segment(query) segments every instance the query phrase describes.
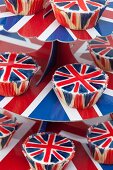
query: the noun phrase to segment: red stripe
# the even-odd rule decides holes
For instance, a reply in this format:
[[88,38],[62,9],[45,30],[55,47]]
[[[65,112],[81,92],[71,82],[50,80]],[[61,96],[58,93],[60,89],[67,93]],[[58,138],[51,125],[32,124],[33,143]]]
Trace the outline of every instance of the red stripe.
[[43,149],[41,150],[33,152],[35,153],[30,153],[30,156],[35,156],[42,153],[44,150]]
[[63,156],[62,158],[61,155],[57,152],[53,150],[53,154],[57,159],[62,161],[63,160]]
[[109,146],[112,141],[112,138],[107,139],[104,143],[103,143],[101,147],[105,148],[105,147]]
[[13,72],[17,74],[16,75],[22,79],[26,80],[25,79],[27,80],[28,78],[23,74],[19,71],[15,69],[13,69]]
[[90,78],[90,76],[93,77],[91,76],[95,76],[96,73],[92,74],[94,73],[92,73],[85,75],[82,79],[82,75],[81,77],[78,72],[70,65],[68,65],[66,66],[69,71],[80,81],[81,81],[81,82],[88,90],[92,92],[95,91],[95,87],[94,89],[93,86],[92,86],[85,81],[84,79],[85,77]]
[[6,129],[5,130],[5,125],[3,126],[2,124],[0,127],[0,132],[4,134],[3,135],[11,134],[10,133],[10,131]]
[[[83,119],[89,119],[89,117],[92,118],[99,117],[98,113],[96,111],[93,107],[89,107],[91,108],[87,108],[82,110],[78,109],[78,111],[80,115],[82,118]],[[90,116],[89,114],[90,112]]]
[[[84,1],[85,0],[78,0],[78,6],[84,11],[88,11],[87,7]],[[87,4],[87,1],[86,2]]]
[[113,19],[113,11],[107,9],[103,12],[102,16],[105,17],[107,18],[105,19],[110,18],[108,19]]
[[72,77],[72,75],[71,74],[67,74],[59,71],[56,71],[55,74],[57,74],[61,76],[68,77]]
[[41,136],[35,136],[35,138],[41,142],[41,143],[46,144],[46,143]]
[[[86,152],[82,145],[78,142],[74,142],[74,143],[76,147],[77,148],[78,148],[76,151],[75,155],[73,159],[73,162],[75,166],[77,169],[78,170],[88,170],[89,169],[94,170],[98,170],[94,163],[92,161],[88,154]],[[80,161],[83,160],[82,162]]]
[[97,7],[102,7],[103,5],[97,2],[91,1],[87,1],[87,3]]
[[46,154],[45,152],[44,162],[48,162],[51,156],[51,152],[53,148],[53,144],[55,137],[55,135],[54,134],[50,134],[48,142],[48,145],[46,147],[46,152],[45,150]]

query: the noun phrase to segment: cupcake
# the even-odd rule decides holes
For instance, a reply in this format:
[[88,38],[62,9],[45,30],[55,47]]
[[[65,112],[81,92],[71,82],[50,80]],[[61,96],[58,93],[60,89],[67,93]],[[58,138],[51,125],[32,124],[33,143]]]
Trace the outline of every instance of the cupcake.
[[64,169],[69,162],[73,157],[75,152],[74,149],[74,144],[68,139],[60,135],[53,133],[40,133],[36,134],[29,136],[23,144],[22,148],[23,152],[24,155],[29,163],[31,169],[49,170],[60,170]]
[[15,96],[20,95],[26,91],[29,85],[30,80],[31,78],[38,69],[38,66],[32,58],[26,54],[20,53],[13,53],[8,52],[4,53],[0,53],[0,95],[5,96]]
[[106,71],[113,71],[113,34],[106,36],[98,36],[94,39],[90,41],[89,42],[89,46],[88,46],[92,57],[96,65],[102,69]]
[[80,0],[82,1],[76,0],[71,1],[63,0],[51,0],[51,4],[53,9],[54,14],[57,20],[62,26],[75,30],[81,30],[94,27],[98,21],[104,10],[107,4],[106,0]]
[[0,150],[6,147],[9,143],[9,142],[11,139],[16,129],[16,125],[17,125],[16,121],[12,119],[12,118],[7,116],[7,115],[0,113]]
[[111,120],[109,121],[95,125],[89,128],[88,130],[87,137],[89,148],[94,159],[100,163],[105,164],[113,164],[113,120]]
[[30,15],[35,14],[41,10],[43,9],[43,2],[45,1],[41,0],[4,0],[6,4],[7,9],[11,12],[19,15]]
[[100,69],[94,66],[93,66],[86,64],[80,64],[74,63],[76,64],[69,64],[61,67],[56,70],[53,76],[52,81],[54,90],[59,99],[60,100],[67,105],[71,107],[79,109],[83,109],[89,107],[90,107],[96,103],[106,88],[108,83],[108,76]]

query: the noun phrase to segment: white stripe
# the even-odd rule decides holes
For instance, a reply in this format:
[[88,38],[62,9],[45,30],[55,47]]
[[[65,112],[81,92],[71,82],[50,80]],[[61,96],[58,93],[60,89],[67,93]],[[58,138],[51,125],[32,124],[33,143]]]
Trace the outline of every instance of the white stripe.
[[3,7],[7,6],[5,4],[1,4],[0,7],[5,6]]
[[113,96],[113,90],[107,88],[104,92],[104,94],[106,94],[112,96]]
[[95,36],[100,36],[100,35],[96,29],[94,28],[90,28],[92,29],[87,29],[88,34],[93,38],[97,37]]
[[30,15],[28,16],[24,16],[13,26],[7,31],[11,32],[18,32],[18,30],[24,26],[34,15]]
[[[36,50],[40,49],[42,46],[40,45],[29,42],[27,43],[26,41],[20,40],[14,38],[8,37],[4,35],[0,35],[0,40],[5,42],[17,45],[24,47],[25,47]],[[1,41],[1,43],[2,43],[2,42]]]
[[77,39],[77,38],[70,29],[66,28],[67,31],[71,36],[74,40],[75,42]]
[[[113,8],[107,7],[106,10],[111,11],[113,11]],[[113,2],[113,0],[110,1]]]
[[74,53],[74,56],[77,61],[81,63],[86,63],[87,61],[87,64],[92,64],[93,62],[94,61],[90,61],[86,58],[87,59],[84,59],[80,57],[82,54],[87,52],[87,48],[88,44],[86,40],[81,47]]
[[98,162],[94,160],[90,153],[88,146],[86,144],[82,144],[82,145],[90,158],[98,170],[103,170],[103,169]]
[[7,155],[16,145],[28,131],[32,128],[35,123],[36,122],[28,119],[22,118],[21,117],[21,122],[19,123],[23,123],[14,134],[8,146],[0,151],[0,161],[1,161],[6,157],[4,156],[8,156]]
[[52,88],[52,86],[50,82],[47,84],[47,85],[40,93],[33,101],[21,115],[27,117],[30,115],[33,111],[41,102],[50,91]]
[[4,30],[3,29],[3,25],[0,25],[0,31]]
[[4,97],[0,102],[0,108],[2,108],[6,106],[13,98],[14,97]]
[[9,16],[14,16],[16,15],[10,12],[3,12],[1,13],[0,14],[0,18],[11,17]]
[[60,100],[59,100],[68,117],[71,121],[76,121],[74,120],[78,121],[76,120],[82,120],[82,118],[77,110],[78,109],[72,108],[70,107],[65,104]]
[[93,107],[98,115],[99,116],[103,116],[97,105],[95,104]]
[[113,23],[113,19],[104,17],[101,17],[100,20],[104,20],[104,21]]
[[43,32],[38,38],[38,39],[43,41],[47,39],[59,26],[59,24],[56,20],[50,24],[47,28],[46,30],[45,28],[45,32],[44,30]]
[[66,170],[77,170],[77,169],[71,160],[65,169]]

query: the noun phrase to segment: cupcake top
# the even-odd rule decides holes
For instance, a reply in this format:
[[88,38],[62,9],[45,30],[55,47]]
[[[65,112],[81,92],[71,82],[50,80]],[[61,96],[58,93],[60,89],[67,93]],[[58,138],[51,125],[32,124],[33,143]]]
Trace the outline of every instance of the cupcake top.
[[28,56],[27,54],[21,53],[20,54],[7,52],[5,53],[0,53],[0,82],[17,82],[22,81],[29,80],[36,71],[38,69],[38,65],[36,63],[32,58],[33,57]]
[[74,146],[72,142],[68,139],[57,134],[53,133],[38,133],[40,134],[33,135],[28,137],[24,143],[23,146],[23,148],[29,158],[30,158],[35,162],[42,164],[53,165],[58,163],[62,163],[67,160],[67,161],[71,160],[74,155]]
[[96,147],[96,146],[103,149],[113,149],[113,120],[112,120],[102,123],[93,126],[88,129],[88,133],[87,136],[88,142]]
[[106,36],[98,36],[94,39],[90,41],[89,42],[89,49],[93,52],[101,57],[103,57],[107,59],[113,59],[113,34]]
[[85,13],[92,12],[104,7],[106,4],[106,0],[52,0],[50,1],[58,7],[56,8],[58,8],[67,12],[72,12]]
[[0,138],[2,138],[10,135],[10,133],[11,135],[14,130],[15,132],[16,125],[14,120],[13,120],[9,117],[1,113],[0,114]]
[[69,64],[59,68],[56,70],[53,76],[52,83],[53,81],[54,87],[55,87],[63,91],[70,93],[76,94],[76,93],[80,94],[91,93],[101,90],[105,90],[106,86],[107,88],[108,81],[108,77],[103,70],[100,69],[94,66],[93,66],[86,64],[80,64],[74,63],[76,64]]

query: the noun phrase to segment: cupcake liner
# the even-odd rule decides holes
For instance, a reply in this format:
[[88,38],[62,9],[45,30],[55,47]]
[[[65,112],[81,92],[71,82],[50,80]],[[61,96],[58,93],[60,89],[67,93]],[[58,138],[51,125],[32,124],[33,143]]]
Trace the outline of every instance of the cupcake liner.
[[113,34],[106,36],[101,36],[103,37],[98,36],[94,39],[90,41],[89,40],[89,45],[88,47],[90,51],[92,57],[96,65],[102,69],[106,71],[113,71]]
[[113,138],[112,140],[113,132],[113,120],[112,120],[99,124],[93,126],[88,129],[87,137],[89,148],[94,159],[100,163],[105,164],[113,164]]
[[22,54],[17,53],[13,53],[7,52],[5,53],[0,53],[0,68],[1,66],[0,73],[0,95],[5,96],[15,96],[23,94],[27,89],[29,85],[31,78],[38,69],[39,68],[35,61],[31,57],[26,54],[20,53]]
[[[65,1],[53,0],[51,3],[53,10],[55,16],[57,20],[62,26],[75,30],[82,30],[94,27],[97,23],[103,12],[104,11],[107,4],[108,3],[104,0],[100,2],[95,1],[91,1],[92,3],[97,4],[97,6],[92,4],[88,1],[86,1],[86,6],[87,10],[79,8],[82,6],[82,5],[76,2],[69,2]],[[92,5],[92,9],[90,5],[88,4]],[[75,3],[76,4],[71,4],[71,3]]]
[[16,129],[17,124],[15,120],[14,118],[14,121],[10,115],[10,117],[4,114],[0,113],[0,150],[6,147],[9,143]]
[[[73,157],[75,152],[74,149],[74,144],[70,140],[66,138],[61,136],[54,133],[40,133],[28,137],[26,140],[23,144],[22,149],[23,153],[27,160],[29,164],[31,169],[39,170],[37,169],[44,170],[49,170],[47,169],[56,170],[61,170],[66,167],[66,166]],[[52,149],[52,153],[51,151]]]
[[16,14],[21,15],[30,15],[35,14],[44,8],[43,7],[44,0],[28,0],[30,1],[26,0],[17,0],[13,1],[5,0],[6,6],[9,11]]
[[74,108],[81,109],[82,109],[93,106],[98,100],[107,86],[108,82],[108,76],[100,69],[99,69],[96,67],[86,64],[80,64],[74,63],[76,64],[69,64],[64,66],[57,69],[54,74],[52,79],[53,87],[54,90],[59,99],[60,100],[67,105]]

